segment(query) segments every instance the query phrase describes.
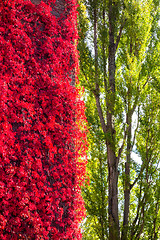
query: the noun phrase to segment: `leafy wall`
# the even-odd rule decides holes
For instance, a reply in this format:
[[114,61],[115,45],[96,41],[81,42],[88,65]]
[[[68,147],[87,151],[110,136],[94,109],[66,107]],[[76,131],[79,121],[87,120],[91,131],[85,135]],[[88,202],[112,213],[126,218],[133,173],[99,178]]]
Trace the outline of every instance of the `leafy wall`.
[[80,99],[79,90],[75,86],[74,82],[77,77],[78,65],[76,47],[77,34],[76,25],[76,2],[72,0],[63,0],[63,12],[59,7],[60,1],[49,0],[36,2],[27,0],[0,0],[0,201],[0,239],[6,240],[13,239],[81,239],[81,234],[79,228],[79,221],[84,217],[84,208],[79,185],[83,180],[85,172],[85,149],[86,137],[84,131],[85,126],[81,124],[85,120],[83,103]]

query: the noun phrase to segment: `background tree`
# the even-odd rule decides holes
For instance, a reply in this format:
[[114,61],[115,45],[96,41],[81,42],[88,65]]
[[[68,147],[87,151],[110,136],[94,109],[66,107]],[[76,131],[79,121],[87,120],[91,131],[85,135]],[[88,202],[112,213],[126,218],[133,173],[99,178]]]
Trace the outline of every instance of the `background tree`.
[[0,239],[81,239],[81,233],[79,229],[79,222],[84,215],[84,207],[80,192],[79,183],[83,181],[85,170],[85,145],[86,141],[84,129],[81,123],[85,121],[84,112],[84,105],[80,98],[79,91],[72,82],[76,79],[77,57],[75,42],[77,38],[76,23],[76,5],[74,1],[63,1],[63,12],[53,0],[43,1],[37,1],[5,0],[0,2],[0,190]]
[[[144,134],[144,139],[147,139],[147,132],[153,132],[152,126],[147,131],[147,122],[142,124],[142,118],[147,119],[147,112],[153,115],[152,106],[155,110],[155,115],[156,122],[152,122],[153,127],[159,124],[159,93],[157,90],[159,87],[159,30],[158,21],[159,17],[158,12],[159,4],[155,1],[93,1],[89,0],[84,2],[80,1],[80,10],[79,23],[81,30],[81,39],[79,43],[81,73],[80,78],[81,84],[86,88],[86,102],[88,108],[86,112],[91,132],[91,153],[89,156],[89,168],[94,166],[95,169],[89,170],[91,181],[90,186],[84,190],[84,197],[88,214],[84,226],[84,239],[90,239],[89,235],[91,231],[95,239],[145,239],[150,239],[150,235],[145,234],[149,226],[151,227],[148,216],[153,211],[150,209],[158,209],[159,201],[156,196],[155,186],[149,184],[144,173],[145,171],[149,175],[153,182],[157,179],[158,170],[159,150],[157,146],[160,140],[158,136],[150,133],[155,140],[155,142],[148,138],[148,143],[144,140],[139,142],[139,136]],[[152,238],[158,238],[158,220],[155,220]],[[157,166],[155,168],[151,155],[147,161],[148,144],[149,144]],[[103,196],[104,201],[99,200],[97,206],[104,202],[106,206],[94,208],[99,196]],[[135,161],[132,154],[135,151],[141,158],[142,163]],[[156,106],[150,95],[151,93],[158,97],[157,102]],[[100,161],[102,159],[103,178],[101,172],[97,167]],[[143,157],[140,149],[139,144],[143,145],[144,156]],[[147,162],[152,169],[149,174]],[[95,187],[100,185],[102,181],[105,187]],[[152,189],[152,193],[148,194],[148,189]],[[102,208],[105,216],[102,218]],[[108,209],[108,221],[107,218],[106,209]],[[152,99],[148,105],[148,98]],[[86,15],[84,6],[86,6],[87,11]],[[151,199],[151,194],[156,200]],[[158,214],[154,219],[158,219]],[[89,227],[93,230],[88,231]],[[108,204],[105,203],[108,198]],[[98,119],[94,120],[98,115]],[[100,191],[104,192],[100,195]]]

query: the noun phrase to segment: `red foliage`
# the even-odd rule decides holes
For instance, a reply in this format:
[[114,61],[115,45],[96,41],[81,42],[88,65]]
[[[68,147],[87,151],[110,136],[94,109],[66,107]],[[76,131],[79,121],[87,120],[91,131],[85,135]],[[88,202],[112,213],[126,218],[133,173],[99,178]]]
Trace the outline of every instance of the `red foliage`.
[[84,177],[86,160],[79,161],[79,155],[85,160],[85,151],[86,137],[79,123],[85,122],[84,105],[79,96],[79,91],[71,84],[73,72],[76,78],[75,69],[78,69],[78,63],[75,42],[77,38],[76,23],[76,4],[74,0],[65,0],[64,14],[56,18],[51,12],[55,5],[55,0],[41,1],[40,5],[34,5],[28,0],[0,0],[0,239],[4,240],[14,239],[58,239],[81,239],[79,224],[84,215],[84,207],[79,186]]

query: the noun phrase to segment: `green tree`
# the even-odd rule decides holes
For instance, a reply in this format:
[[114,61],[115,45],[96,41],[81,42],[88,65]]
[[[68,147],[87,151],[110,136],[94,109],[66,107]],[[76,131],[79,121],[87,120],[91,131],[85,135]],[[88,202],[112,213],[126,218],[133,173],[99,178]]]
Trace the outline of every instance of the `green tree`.
[[[79,78],[86,91],[86,103],[87,109],[86,113],[90,127],[90,134],[89,138],[90,144],[89,165],[90,185],[84,189],[84,197],[88,214],[84,227],[84,239],[107,239],[111,240],[123,239],[144,239],[144,233],[148,231],[148,236],[151,236],[154,240],[158,236],[159,200],[156,196],[158,189],[158,180],[157,172],[159,167],[158,162],[158,144],[160,140],[158,133],[153,127],[159,123],[159,72],[159,56],[160,50],[158,41],[159,39],[158,11],[159,1],[143,1],[129,0],[119,1],[105,0],[101,1],[89,0],[85,1],[79,1],[80,5],[79,25],[81,29],[79,46],[81,74]],[[132,159],[132,153],[135,149],[141,158],[142,163],[138,163]],[[153,120],[152,127],[146,128],[149,124],[147,116]],[[154,141],[146,137],[149,131]],[[147,179],[151,178],[154,184],[149,184]],[[152,149],[152,154],[147,155],[149,150],[146,149]],[[87,231],[93,232],[89,235],[95,237],[88,237]],[[151,219],[154,223],[152,228],[151,226]],[[152,213],[157,211],[157,216]],[[85,6],[87,10],[87,15],[85,12]],[[147,122],[145,124],[142,119]]]

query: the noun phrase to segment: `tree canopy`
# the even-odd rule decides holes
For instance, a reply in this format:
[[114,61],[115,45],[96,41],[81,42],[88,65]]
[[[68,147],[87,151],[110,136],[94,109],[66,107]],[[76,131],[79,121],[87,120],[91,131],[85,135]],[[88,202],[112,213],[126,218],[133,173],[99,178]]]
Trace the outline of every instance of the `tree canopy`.
[[78,47],[80,54],[80,67],[81,71],[79,77],[81,83],[85,90],[86,114],[90,131],[88,137],[90,145],[88,157],[88,172],[90,179],[90,184],[83,189],[83,194],[87,211],[87,216],[84,222],[83,227],[84,239],[118,240],[133,239],[159,239],[160,235],[159,223],[160,219],[159,179],[160,141],[160,96],[159,92],[160,82],[160,50],[159,1],[140,1],[130,0],[118,1],[106,0],[100,1],[88,0],[80,1],[79,2],[79,26],[80,38]]

